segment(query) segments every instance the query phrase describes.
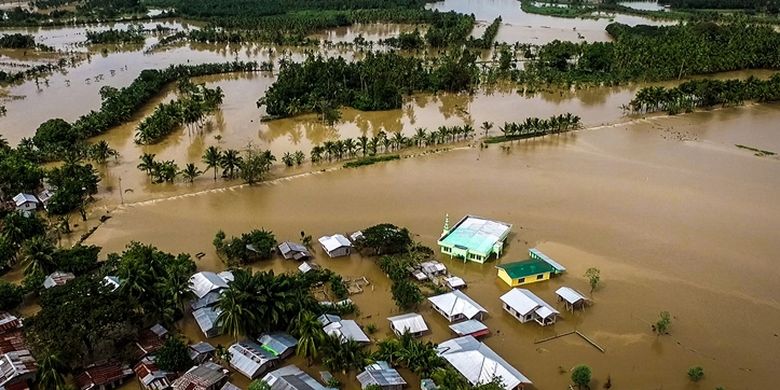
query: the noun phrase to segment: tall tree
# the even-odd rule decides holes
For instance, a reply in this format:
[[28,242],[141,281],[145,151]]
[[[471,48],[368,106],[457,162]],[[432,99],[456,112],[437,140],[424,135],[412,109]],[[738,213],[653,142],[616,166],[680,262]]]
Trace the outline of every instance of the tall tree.
[[202,160],[207,166],[206,171],[212,168],[214,177],[215,182],[217,178],[217,168],[219,167],[222,160],[222,152],[217,147],[213,146],[209,146],[204,153]]

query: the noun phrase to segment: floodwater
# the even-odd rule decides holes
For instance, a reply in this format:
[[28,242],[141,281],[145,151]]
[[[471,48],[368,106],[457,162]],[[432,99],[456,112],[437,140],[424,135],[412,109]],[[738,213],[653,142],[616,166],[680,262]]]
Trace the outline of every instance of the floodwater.
[[[594,388],[600,387],[609,376],[616,387],[634,389],[687,388],[687,368],[700,364],[706,372],[700,388],[769,388],[780,360],[778,271],[772,261],[778,250],[780,163],[777,158],[756,156],[733,145],[743,144],[771,151],[780,151],[780,137],[772,128],[780,117],[780,105],[758,105],[671,117],[663,117],[515,143],[506,150],[494,145],[487,149],[469,148],[351,170],[344,169],[249,187],[224,189],[119,207],[87,242],[103,246],[105,252],[119,251],[131,240],[149,242],[168,252],[206,253],[198,268],[206,270],[222,270],[210,242],[218,228],[233,236],[253,228],[272,229],[280,240],[295,239],[301,229],[315,237],[336,232],[349,232],[384,221],[410,228],[419,242],[434,247],[446,212],[455,219],[469,212],[515,224],[506,253],[498,262],[522,259],[529,247],[538,247],[569,268],[564,276],[529,287],[542,298],[555,303],[554,290],[562,284],[587,292],[589,286],[582,275],[589,266],[601,268],[603,286],[593,294],[594,305],[580,313],[565,313],[556,325],[544,328],[518,322],[501,310],[498,297],[509,289],[495,277],[494,264],[467,264],[441,256],[450,271],[468,281],[467,293],[490,311],[486,324],[493,330],[486,343],[533,380],[537,389],[564,388],[569,382],[567,369],[584,362],[594,369]],[[325,259],[320,250],[315,261],[348,277],[366,276],[372,283],[371,290],[351,297],[360,307],[358,323],[378,325],[377,340],[390,334],[385,318],[398,312],[390,300],[389,283],[371,258]],[[424,303],[420,309],[433,331],[428,338],[437,342],[451,337],[444,320]],[[604,354],[574,336],[536,345],[534,340],[577,329],[607,350]],[[649,327],[663,309],[672,313],[671,336],[656,337]],[[257,269],[294,272],[296,264],[277,259],[254,265]],[[190,339],[201,337],[189,319],[183,326]],[[348,389],[358,388],[354,379],[342,378]]]
[[493,21],[496,17],[501,16],[503,25],[497,33],[496,41],[512,43],[517,42],[537,44],[544,44],[554,40],[571,41],[609,41],[610,37],[604,30],[609,23],[616,22],[632,25],[642,24],[653,25],[667,25],[676,23],[668,21],[654,20],[637,16],[617,14],[597,19],[563,18],[527,13],[521,10],[520,2],[516,0],[447,0],[430,4],[429,8],[444,11],[455,11],[468,14],[472,14],[485,25]]
[[667,9],[665,6],[655,1],[630,1],[628,2],[619,2],[620,5],[639,10],[656,11],[666,11]]

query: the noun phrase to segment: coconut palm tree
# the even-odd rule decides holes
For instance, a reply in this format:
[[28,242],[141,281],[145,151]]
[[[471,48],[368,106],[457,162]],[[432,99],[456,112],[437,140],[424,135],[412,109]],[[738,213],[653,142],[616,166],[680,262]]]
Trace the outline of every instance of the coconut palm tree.
[[481,128],[484,132],[484,137],[488,137],[489,132],[492,128],[494,123],[486,121],[482,123]]
[[235,282],[240,278],[236,278],[223,293],[217,306],[221,311],[217,318],[216,325],[222,332],[231,335],[236,341],[241,335],[246,335],[253,331],[254,325],[257,321],[254,311],[245,304],[245,300],[243,296],[247,293],[241,289]]
[[240,155],[238,150],[232,149],[228,149],[221,156],[219,164],[223,171],[222,175],[230,179],[235,178],[235,174],[237,169],[241,166],[242,159]]
[[308,311],[303,311],[299,313],[294,325],[292,332],[298,339],[298,343],[296,352],[299,357],[305,357],[309,366],[314,362],[312,361],[318,357],[318,346],[322,343],[325,336],[322,327],[315,314]]
[[118,152],[115,149],[111,148],[105,140],[102,140],[97,143],[91,146],[89,150],[90,158],[99,163],[104,164],[109,157],[114,157],[118,156]]
[[217,169],[219,166],[222,159],[222,154],[218,147],[213,146],[209,146],[205,151],[202,160],[207,166],[206,171],[213,168],[214,180],[215,182],[217,178]]
[[356,148],[357,148],[357,144],[355,143],[354,139],[350,138],[348,138],[343,141],[343,145],[345,153],[350,157],[354,157]]
[[184,169],[183,169],[178,173],[192,184],[195,178],[201,175],[203,172],[196,167],[193,163],[187,163]]
[[21,258],[25,264],[24,274],[29,275],[38,273],[46,275],[54,271],[56,267],[53,256],[56,249],[52,243],[43,236],[36,236],[25,241],[21,247]]
[[368,153],[369,149],[368,148],[369,140],[367,136],[363,135],[359,137],[358,136],[358,141],[361,152],[363,157],[365,157]]
[[57,354],[48,352],[44,354],[43,358],[39,359],[37,377],[39,388],[43,389],[62,390],[68,388],[66,385],[64,372],[66,368],[64,364]]
[[4,136],[0,134],[0,151],[6,151],[10,149],[10,145],[6,138]]
[[407,142],[407,138],[400,132],[396,132],[398,133],[394,133],[392,141],[393,141],[393,145],[396,150],[399,150],[405,146]]
[[144,153],[140,158],[140,162],[137,167],[138,169],[146,172],[148,176],[152,177],[151,176],[154,168],[156,155],[154,154]]
[[315,145],[312,149],[310,153],[310,158],[312,163],[318,163],[322,158],[322,154],[324,153],[324,149],[323,147],[319,145]]
[[412,138],[416,146],[421,147],[422,147],[424,143],[427,143],[427,129],[423,128],[417,128],[413,137],[414,138]]

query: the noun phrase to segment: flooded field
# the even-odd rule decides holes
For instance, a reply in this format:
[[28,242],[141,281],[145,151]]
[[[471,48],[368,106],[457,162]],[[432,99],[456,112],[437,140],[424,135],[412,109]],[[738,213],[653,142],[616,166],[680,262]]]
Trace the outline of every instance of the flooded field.
[[[780,151],[780,137],[769,126],[780,117],[780,105],[720,110],[672,118],[661,118],[517,143],[506,151],[494,146],[484,150],[473,148],[353,170],[341,170],[245,188],[217,190],[197,195],[140,203],[119,208],[88,242],[119,252],[129,240],[141,240],[172,252],[207,253],[198,266],[206,271],[223,269],[210,244],[216,230],[223,229],[230,235],[260,227],[274,230],[278,239],[294,239],[301,229],[316,236],[354,230],[385,221],[409,227],[423,244],[435,246],[445,213],[455,218],[470,212],[515,224],[503,262],[521,259],[529,247],[538,247],[569,268],[562,277],[529,288],[552,303],[554,290],[562,284],[587,291],[584,269],[594,266],[602,270],[603,287],[593,294],[594,305],[582,313],[568,314],[551,328],[519,323],[500,309],[498,296],[509,289],[496,278],[494,264],[466,264],[441,257],[453,273],[468,281],[467,293],[490,311],[487,322],[493,333],[485,342],[533,380],[537,389],[565,388],[569,374],[559,372],[582,362],[591,365],[598,388],[609,375],[618,389],[686,388],[688,367],[700,364],[707,372],[701,388],[767,388],[780,361],[778,273],[771,260],[780,247],[775,237],[780,225],[780,206],[776,197],[780,160],[760,157],[735,147],[736,143]],[[361,309],[358,322],[378,325],[377,339],[390,334],[385,318],[397,312],[390,299],[388,280],[371,259],[357,256],[332,261],[319,254],[316,262],[348,277],[368,276],[373,290],[352,297]],[[606,349],[603,354],[577,338],[564,338],[538,345],[533,340],[575,329],[582,331]],[[433,330],[431,339],[438,342],[451,337],[444,320],[424,303],[422,311]],[[673,314],[671,336],[654,337],[649,325],[663,309]],[[297,264],[277,260],[256,264],[257,268],[292,272]],[[183,326],[190,338],[200,337],[190,320]],[[343,379],[349,388],[357,388],[356,381]]]

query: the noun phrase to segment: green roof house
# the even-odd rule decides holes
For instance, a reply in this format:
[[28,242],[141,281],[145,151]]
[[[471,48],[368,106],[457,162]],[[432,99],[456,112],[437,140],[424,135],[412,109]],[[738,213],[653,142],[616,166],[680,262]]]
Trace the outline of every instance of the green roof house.
[[505,241],[513,225],[502,222],[494,221],[468,214],[450,229],[448,216],[446,217],[442,235],[438,242],[442,252],[452,258],[456,257],[468,261],[483,263],[495,254],[497,259],[501,255]]
[[498,277],[510,286],[514,287],[531,283],[550,279],[551,276],[565,272],[566,268],[535,248],[529,249],[529,259],[522,261],[502,264],[495,266],[498,270]]

